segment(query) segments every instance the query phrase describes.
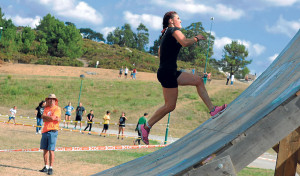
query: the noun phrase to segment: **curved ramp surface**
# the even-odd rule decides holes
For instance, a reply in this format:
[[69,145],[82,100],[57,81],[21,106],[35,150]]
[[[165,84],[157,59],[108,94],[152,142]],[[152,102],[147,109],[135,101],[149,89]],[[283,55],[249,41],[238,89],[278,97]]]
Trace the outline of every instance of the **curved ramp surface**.
[[238,97],[233,102],[229,104],[227,110],[215,119],[211,118],[196,129],[172,144],[148,155],[142,157],[101,172],[94,175],[124,175],[128,176],[139,175],[200,175],[193,171],[201,170],[201,162],[210,156],[216,155],[215,159],[227,156],[230,156],[235,172],[239,171],[294,130],[300,126],[300,97],[295,95],[300,89],[300,31],[299,31],[286,47],[264,73],[254,82]]

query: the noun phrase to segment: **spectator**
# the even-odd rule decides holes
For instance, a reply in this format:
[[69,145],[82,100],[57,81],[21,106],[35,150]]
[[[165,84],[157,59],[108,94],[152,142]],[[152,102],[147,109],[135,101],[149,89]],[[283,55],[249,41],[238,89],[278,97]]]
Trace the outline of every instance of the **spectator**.
[[195,68],[192,69],[192,73],[194,76],[195,72]]
[[85,129],[84,130],[85,132],[88,127],[89,127],[89,133],[87,134],[91,135],[91,130],[94,116],[93,111],[94,110],[90,110],[90,112],[87,116],[87,125]]
[[9,123],[12,118],[14,120],[14,124],[16,124],[15,120],[15,116],[17,112],[16,108],[17,110],[17,108],[15,105],[14,107],[10,109],[10,114],[8,122]]
[[230,74],[228,73],[227,73],[227,80],[226,84],[227,86],[230,78]]
[[62,109],[65,111],[65,118],[64,127],[63,127],[64,129],[67,122],[67,129],[71,119],[71,113],[75,111],[74,107],[70,104],[72,103],[70,101],[69,104]]
[[105,116],[103,117],[104,123],[102,124],[104,124],[102,132],[101,131],[100,136],[103,134],[104,137],[106,137],[106,133],[109,127],[110,115],[111,114],[110,111],[107,111]]
[[233,85],[234,79],[234,74],[232,74],[231,77],[231,85]]
[[125,112],[122,112],[122,114],[119,120],[119,131],[117,139],[119,139],[120,132],[122,131],[122,138],[121,139],[123,140],[125,126],[125,122],[127,119],[125,115]]
[[139,131],[140,125],[142,125],[146,124],[148,116],[148,113],[144,113],[144,116],[140,117],[137,124],[135,131],[139,132],[138,133],[138,137],[135,141],[134,139],[134,144],[135,146],[137,141],[140,146],[141,134]]
[[135,67],[132,72],[133,74],[133,75],[132,79],[136,79],[136,75],[137,71]]
[[80,131],[81,133],[82,123],[82,115],[83,117],[86,113],[86,111],[84,107],[83,107],[81,102],[80,102],[78,107],[76,109],[76,117],[75,122],[76,120],[74,130],[76,130],[77,123],[79,122],[80,124]]
[[46,101],[41,101],[38,106],[39,107],[36,107],[35,115],[37,120],[36,134],[39,134],[37,133],[41,134],[41,128],[43,123],[42,114],[43,114],[46,103]]
[[208,72],[207,77],[208,83],[210,84],[212,79],[211,78],[211,72]]
[[123,70],[123,65],[121,69],[120,67],[119,74],[119,78],[121,78]]
[[132,70],[130,75],[131,79],[133,79],[133,72]]
[[126,67],[124,72],[125,78],[126,80],[127,78],[128,72],[128,68]]
[[52,169],[54,161],[54,153],[57,139],[59,126],[59,122],[61,119],[61,109],[58,105],[58,101],[55,95],[56,94],[50,94],[46,100],[46,106],[43,113],[42,118],[44,122],[44,126],[42,132],[42,136],[41,140],[40,147],[43,151],[43,155],[45,167],[39,172],[47,172],[49,176],[53,174],[53,169]]

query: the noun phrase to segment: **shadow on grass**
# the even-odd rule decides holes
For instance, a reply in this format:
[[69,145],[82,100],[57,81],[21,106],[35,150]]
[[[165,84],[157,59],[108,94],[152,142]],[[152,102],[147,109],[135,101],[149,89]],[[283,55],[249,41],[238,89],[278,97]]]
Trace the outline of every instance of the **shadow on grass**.
[[0,164],[0,167],[5,167],[19,169],[32,171],[41,172],[38,170],[36,170],[28,168],[24,168],[15,166],[7,165]]

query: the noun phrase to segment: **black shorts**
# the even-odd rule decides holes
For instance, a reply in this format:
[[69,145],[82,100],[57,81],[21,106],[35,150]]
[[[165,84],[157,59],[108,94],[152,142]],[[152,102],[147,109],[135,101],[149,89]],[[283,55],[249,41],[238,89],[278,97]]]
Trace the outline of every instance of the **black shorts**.
[[121,124],[121,125],[118,126],[120,127],[125,127],[125,124]]
[[82,121],[82,116],[76,115],[75,121]]
[[104,128],[103,126],[104,130],[108,130],[109,126],[109,124],[104,124]]
[[182,72],[181,71],[173,70],[162,69],[158,69],[157,73],[157,77],[162,86],[162,87],[167,88],[177,88],[178,86],[177,78],[179,77]]

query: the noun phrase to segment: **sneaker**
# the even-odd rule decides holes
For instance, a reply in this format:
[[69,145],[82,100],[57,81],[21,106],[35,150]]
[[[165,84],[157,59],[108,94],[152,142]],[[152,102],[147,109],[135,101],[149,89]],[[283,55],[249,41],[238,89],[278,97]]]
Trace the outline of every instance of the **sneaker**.
[[48,175],[52,175],[53,174],[53,170],[54,169],[50,168],[48,170]]
[[221,113],[226,109],[227,105],[227,104],[222,105],[224,106],[215,106],[215,110],[211,112],[210,113],[211,116],[214,116]]
[[43,172],[48,172],[48,168],[47,170],[46,166],[41,170],[38,171]]
[[88,133],[88,135],[91,135],[91,133]]
[[39,132],[36,132],[36,136],[38,133]]
[[38,133],[41,134],[41,130],[40,129]]
[[147,145],[149,145],[149,141],[148,137],[149,135],[149,131],[147,131],[144,127],[144,125],[141,125],[139,131],[140,132],[142,141]]

